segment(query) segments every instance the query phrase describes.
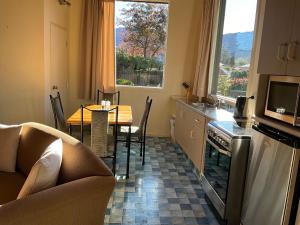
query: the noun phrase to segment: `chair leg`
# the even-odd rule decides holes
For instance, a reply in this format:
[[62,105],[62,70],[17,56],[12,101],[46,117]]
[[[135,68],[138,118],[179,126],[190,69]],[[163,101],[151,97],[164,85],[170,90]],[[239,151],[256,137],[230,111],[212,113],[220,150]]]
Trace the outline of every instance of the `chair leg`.
[[130,178],[129,177],[129,172],[130,164],[129,166],[130,162],[130,153],[131,137],[131,126],[129,126],[128,142],[127,153],[127,160],[126,175],[126,179]]
[[114,127],[114,130],[113,130],[115,137],[114,141],[114,145],[113,160],[113,174],[115,177],[116,173],[116,169],[117,155],[117,131],[118,127]]
[[140,157],[142,157],[143,149],[143,141],[141,141],[140,144]]
[[114,152],[113,163],[113,167],[112,171],[114,176],[115,176],[116,170],[116,155]]
[[142,165],[146,164],[145,163],[145,137],[143,140],[143,153],[142,156],[143,154]]
[[72,125],[70,123],[69,128],[69,135],[72,135]]
[[126,146],[128,149],[130,138],[129,137],[129,133],[126,138],[125,148]]

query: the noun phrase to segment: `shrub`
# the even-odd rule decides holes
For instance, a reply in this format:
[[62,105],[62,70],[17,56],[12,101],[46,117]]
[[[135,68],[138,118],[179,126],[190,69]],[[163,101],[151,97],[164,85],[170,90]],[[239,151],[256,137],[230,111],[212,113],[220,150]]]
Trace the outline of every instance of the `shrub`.
[[131,81],[126,79],[118,78],[117,81],[118,86],[119,85],[123,85],[134,86],[134,83]]

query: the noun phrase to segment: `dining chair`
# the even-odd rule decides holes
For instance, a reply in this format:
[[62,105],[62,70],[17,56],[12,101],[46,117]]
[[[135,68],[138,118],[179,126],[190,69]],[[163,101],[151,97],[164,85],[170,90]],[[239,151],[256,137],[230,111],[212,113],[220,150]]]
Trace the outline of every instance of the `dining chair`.
[[[108,158],[112,159],[112,171],[115,176],[116,169],[116,162],[117,144],[118,120],[119,110],[118,106],[115,107],[109,110],[92,110],[85,106],[81,105],[81,142],[84,143],[84,124],[85,126],[84,117],[84,110],[87,110],[91,112],[91,148],[94,153],[99,157],[104,158]],[[111,134],[109,127],[109,118],[110,114],[114,116],[113,132]]]
[[119,105],[120,103],[120,91],[110,91],[106,92],[103,86],[103,89],[101,90],[98,89],[97,92],[97,97],[96,101],[97,105],[99,105],[101,101],[101,100],[105,100],[105,99],[109,100],[112,104],[116,104]]
[[[145,163],[145,148],[146,138],[147,124],[150,111],[152,103],[152,99],[148,96],[147,95],[144,111],[141,119],[138,126],[131,126],[131,130],[130,128],[126,126],[121,126],[120,130],[120,134],[121,136],[125,136],[126,138],[125,140],[121,139],[117,140],[123,142],[125,141],[128,146],[129,141],[131,143],[139,143],[140,145],[140,156],[142,156],[142,165],[146,164]],[[130,130],[130,134],[129,136],[129,132]]]
[[62,103],[61,99],[60,94],[58,91],[56,96],[52,96],[50,93],[50,99],[53,112],[55,124],[55,128],[65,132],[69,131],[70,134],[71,132],[67,125],[64,114]]

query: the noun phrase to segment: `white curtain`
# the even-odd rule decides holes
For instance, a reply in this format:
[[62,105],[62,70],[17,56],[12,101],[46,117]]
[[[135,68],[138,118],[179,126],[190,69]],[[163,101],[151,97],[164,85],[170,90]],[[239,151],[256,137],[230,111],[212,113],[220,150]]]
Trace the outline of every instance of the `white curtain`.
[[217,22],[220,5],[220,0],[203,0],[203,5],[201,13],[201,20],[199,40],[198,51],[198,55],[196,71],[194,78],[193,91],[193,95],[199,96],[199,98],[207,96],[209,76],[209,72],[210,62],[212,47],[213,36],[215,28],[214,26]]

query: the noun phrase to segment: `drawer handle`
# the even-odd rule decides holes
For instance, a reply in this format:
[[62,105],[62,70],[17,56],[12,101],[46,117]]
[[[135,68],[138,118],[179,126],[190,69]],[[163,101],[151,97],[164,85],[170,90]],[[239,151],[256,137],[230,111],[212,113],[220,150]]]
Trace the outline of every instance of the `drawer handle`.
[[216,150],[222,154],[226,155],[230,157],[231,157],[231,152],[230,152],[226,150],[224,150],[218,147],[218,146],[208,139],[206,139],[206,143],[207,142],[215,148]]
[[286,43],[282,43],[284,44],[280,44],[278,47],[277,52],[277,59],[282,62],[285,62],[285,58],[284,54],[285,56],[285,50],[287,45]]
[[294,42],[289,43],[288,47],[287,58],[289,61],[294,61],[296,59],[296,55],[297,43],[298,45],[297,41],[292,41]]
[[194,121],[197,123],[202,122],[198,119],[194,119]]

